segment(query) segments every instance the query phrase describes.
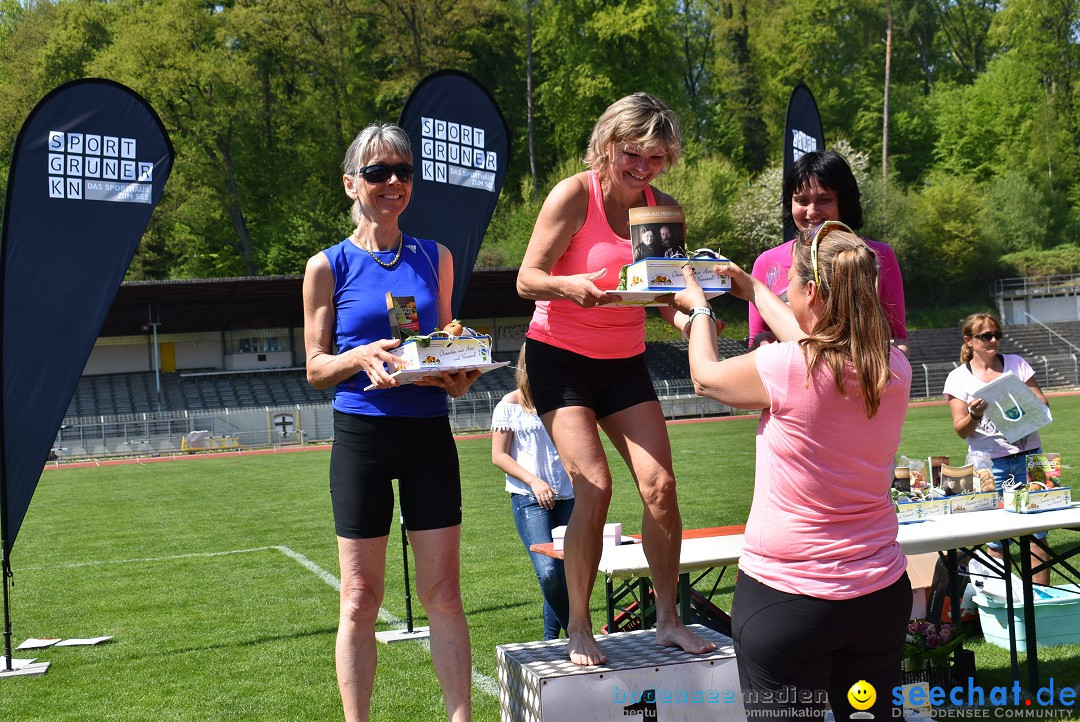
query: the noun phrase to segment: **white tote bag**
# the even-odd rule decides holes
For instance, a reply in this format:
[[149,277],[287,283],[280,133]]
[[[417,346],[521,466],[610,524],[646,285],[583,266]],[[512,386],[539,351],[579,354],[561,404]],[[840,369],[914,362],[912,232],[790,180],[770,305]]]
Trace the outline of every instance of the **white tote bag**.
[[985,414],[1009,443],[1016,441],[1046,425],[1052,420],[1049,408],[1043,404],[1028,386],[1010,371],[1003,374],[976,391],[974,395],[983,398],[988,404]]

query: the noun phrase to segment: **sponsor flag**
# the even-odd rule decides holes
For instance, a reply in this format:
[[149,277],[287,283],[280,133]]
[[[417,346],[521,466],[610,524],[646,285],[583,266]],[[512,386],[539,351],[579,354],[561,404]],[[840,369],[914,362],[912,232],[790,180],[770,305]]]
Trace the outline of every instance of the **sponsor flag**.
[[401,228],[411,235],[440,242],[453,253],[455,276],[452,305],[454,315],[458,315],[477,254],[485,234],[506,176],[509,150],[509,132],[501,111],[486,88],[468,74],[447,70],[433,73],[418,83],[404,106],[399,123],[410,137],[415,167],[413,197],[401,220]]
[[[805,152],[825,150],[825,145],[821,119],[812,93],[804,83],[798,83],[790,95],[786,116],[783,169],[785,179],[791,167]],[[785,221],[783,242],[794,237],[797,229],[791,221]]]
[[3,573],[10,573],[10,552],[80,376],[171,169],[174,153],[163,124],[147,102],[128,88],[109,80],[83,79],[59,86],[42,99],[28,115],[15,141],[7,185],[0,266],[3,284],[2,332],[2,391],[0,395],[0,539],[3,549]]

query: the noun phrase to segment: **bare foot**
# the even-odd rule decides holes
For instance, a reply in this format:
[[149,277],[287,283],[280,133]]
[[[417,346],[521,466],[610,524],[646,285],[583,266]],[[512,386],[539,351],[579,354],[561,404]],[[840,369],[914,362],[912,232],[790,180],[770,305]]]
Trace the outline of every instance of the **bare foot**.
[[590,631],[568,632],[568,641],[567,646],[571,662],[580,666],[593,666],[607,663],[608,657],[603,654]]
[[713,651],[717,648],[716,644],[700,637],[687,628],[681,623],[671,625],[657,626],[656,633],[656,644],[660,646],[678,647],[689,653],[696,654],[703,654]]

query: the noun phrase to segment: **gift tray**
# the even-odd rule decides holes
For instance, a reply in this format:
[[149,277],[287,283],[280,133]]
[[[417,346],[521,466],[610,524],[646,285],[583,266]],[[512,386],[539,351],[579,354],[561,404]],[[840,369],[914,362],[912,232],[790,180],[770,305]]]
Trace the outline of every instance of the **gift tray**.
[[[412,384],[415,380],[426,377],[436,376],[445,371],[450,372],[479,370],[483,374],[508,365],[509,361],[481,363],[458,366],[427,366],[422,368],[406,369],[401,369],[390,375],[401,385]],[[374,389],[375,384],[370,384],[363,389],[366,391]]]
[[[667,306],[671,296],[683,289],[674,289],[672,290],[640,290],[636,291],[616,290],[606,291],[612,295],[619,296],[622,300],[603,305],[608,306]],[[706,299],[714,298],[727,292],[720,290],[704,290]]]

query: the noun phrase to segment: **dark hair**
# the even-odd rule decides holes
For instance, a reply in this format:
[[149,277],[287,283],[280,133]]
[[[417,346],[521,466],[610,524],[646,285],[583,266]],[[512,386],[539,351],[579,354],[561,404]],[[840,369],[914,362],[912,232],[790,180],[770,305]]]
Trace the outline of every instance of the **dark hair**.
[[785,223],[795,224],[792,213],[792,196],[814,179],[822,186],[836,193],[840,214],[839,220],[854,230],[858,230],[863,224],[863,217],[858,184],[848,163],[844,157],[834,151],[812,151],[804,154],[790,168],[784,179],[782,191],[783,214]]

